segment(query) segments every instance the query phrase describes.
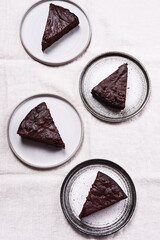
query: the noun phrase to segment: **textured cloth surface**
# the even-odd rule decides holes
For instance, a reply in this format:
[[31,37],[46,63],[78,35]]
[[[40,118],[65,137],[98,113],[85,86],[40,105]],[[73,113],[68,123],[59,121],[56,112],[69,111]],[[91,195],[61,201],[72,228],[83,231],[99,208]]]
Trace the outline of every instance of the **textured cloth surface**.
[[[76,1],[86,12],[91,22],[92,28],[92,41],[86,53],[75,61],[62,67],[49,67],[36,62],[27,55],[20,42],[19,33],[19,26],[24,13],[36,1],[32,0],[0,0],[0,20],[1,24],[0,45],[0,82],[1,96],[0,107],[1,111],[0,118],[0,234],[0,240],[45,240],[63,240],[67,235],[69,239],[96,239],[92,237],[87,237],[74,230],[66,220],[61,210],[59,198],[60,187],[66,174],[76,165],[85,160],[93,158],[103,158],[111,160],[123,167],[131,176],[135,184],[137,192],[137,206],[131,221],[120,231],[106,238],[106,237],[100,239],[132,240],[159,239],[160,231],[158,224],[160,220],[160,132],[159,115],[160,103],[159,99],[160,79],[160,33],[159,29],[160,15],[160,0],[145,1],[115,0],[110,1],[104,0],[95,1],[87,0],[80,0]],[[55,169],[40,171],[29,167],[20,162],[12,153],[7,143],[7,122],[12,111],[24,98],[43,92],[57,94],[63,96],[73,103],[83,118],[84,126],[84,141],[78,153],[67,163]],[[108,51],[119,51],[128,53],[134,56],[142,62],[148,71],[151,80],[152,92],[151,97],[144,111],[128,121],[118,124],[110,124],[100,121],[91,115],[85,108],[80,98],[78,87],[80,74],[85,65],[95,56]]]

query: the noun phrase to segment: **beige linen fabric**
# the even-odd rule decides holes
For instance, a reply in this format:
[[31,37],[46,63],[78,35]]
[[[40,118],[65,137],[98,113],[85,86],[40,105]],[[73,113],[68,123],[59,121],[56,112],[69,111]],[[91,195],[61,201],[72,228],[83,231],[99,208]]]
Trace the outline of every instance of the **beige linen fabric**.
[[[75,1],[85,10],[91,22],[93,35],[91,43],[86,53],[77,60],[65,66],[59,67],[48,67],[33,60],[28,56],[21,45],[19,37],[19,28],[22,17],[26,10],[37,1],[31,0],[0,0],[0,21],[1,25],[0,44],[0,107],[1,111],[0,118],[0,233],[0,240],[61,240],[66,238],[71,240],[88,239],[96,239],[92,237],[87,237],[74,230],[67,222],[61,210],[59,198],[60,188],[64,178],[71,168],[85,160],[93,158],[103,158],[111,160],[122,166],[131,175],[137,190],[137,205],[134,215],[129,223],[120,232],[101,239],[132,240],[159,239],[160,231],[159,225],[160,217],[160,112],[159,90],[160,86],[160,32],[159,28],[160,18],[160,0],[145,1],[141,0],[130,1],[126,0],[100,0],[96,1],[86,0],[79,0]],[[28,97],[43,92],[57,94],[63,96],[73,103],[83,118],[85,134],[82,146],[74,158],[65,164],[55,169],[44,171],[33,169],[21,163],[12,153],[7,143],[7,121],[12,111],[19,102]],[[151,98],[143,112],[132,119],[123,123],[117,124],[104,123],[91,115],[85,108],[80,98],[78,88],[80,73],[87,62],[97,55],[109,51],[120,51],[128,53],[136,57],[144,64],[148,71],[151,79],[152,91]]]

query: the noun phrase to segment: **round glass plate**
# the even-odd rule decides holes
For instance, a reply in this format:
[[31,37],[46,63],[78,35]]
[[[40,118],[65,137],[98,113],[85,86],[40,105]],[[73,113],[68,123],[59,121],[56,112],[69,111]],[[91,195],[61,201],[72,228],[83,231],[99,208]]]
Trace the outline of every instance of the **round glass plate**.
[[[127,54],[118,52],[109,52],[101,55],[95,58],[87,64],[82,73],[80,79],[79,88],[81,97],[87,109],[96,117],[102,120],[110,122],[121,122],[130,118],[137,114],[143,109],[147,102],[150,94],[150,83],[148,75],[145,69],[139,61],[133,57]],[[123,110],[117,110],[103,105],[94,98],[91,93],[92,88],[108,76],[118,69],[118,67],[124,63],[128,63],[128,79],[127,86],[126,105]]]
[[[66,64],[74,60],[84,52],[87,48],[90,42],[91,38],[91,29],[90,24],[88,18],[82,9],[76,4],[72,2],[63,0],[53,0],[51,1],[47,0],[43,0],[45,1],[40,1],[33,5],[25,14],[22,20],[20,28],[20,38],[23,46],[27,53],[33,58],[37,61],[44,64],[53,66]],[[58,5],[68,9],[75,14],[76,14],[79,19],[79,25],[68,33],[64,35],[64,36],[43,52],[42,53],[41,47],[41,43],[48,15],[49,9],[49,4],[52,3]]]
[[[80,116],[77,111],[72,104],[65,99],[61,97],[55,95],[47,94],[39,94],[31,97],[25,100],[18,105],[13,112],[9,120],[8,127],[8,139],[11,149],[16,156],[22,161],[27,164],[34,167],[43,168],[48,168],[55,167],[62,164],[68,160],[76,153],[80,146],[83,138],[83,125]],[[32,109],[42,102],[45,102],[50,110],[52,116],[56,126],[59,131],[62,138],[65,144],[65,149],[57,149],[50,145],[45,144],[27,139],[21,138],[17,133],[18,128],[21,122],[30,111]]]
[[[101,159],[93,159],[81,163],[71,170],[66,177],[62,185],[60,197],[61,205],[64,214],[66,218],[73,227],[82,232],[89,235],[98,236],[103,236],[111,234],[119,230],[126,225],[126,224],[130,219],[134,211],[136,203],[136,191],[133,183],[131,179],[124,169],[123,169],[118,165],[113,162],[107,160]],[[81,211],[89,191],[96,177],[98,170],[106,174],[116,181],[123,190],[127,196],[127,199],[121,201],[105,209],[101,210],[86,217],[81,220],[78,217]]]

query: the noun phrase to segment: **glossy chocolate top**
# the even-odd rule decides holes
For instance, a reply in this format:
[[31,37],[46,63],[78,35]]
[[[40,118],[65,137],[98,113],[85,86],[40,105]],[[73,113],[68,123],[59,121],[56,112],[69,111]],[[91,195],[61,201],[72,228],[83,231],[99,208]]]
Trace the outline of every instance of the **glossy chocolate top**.
[[91,93],[92,93],[95,98],[100,101],[113,107],[122,109],[125,107],[126,95],[127,79],[128,75],[128,71],[127,64],[123,64],[113,73],[102,81],[95,87],[93,88]]
[[110,206],[111,205],[116,203],[123,199],[127,198],[126,194],[123,191],[117,183],[111,178],[105,174],[99,171],[97,174],[97,176],[90,190],[85,203],[84,204],[83,208],[79,216],[81,218],[89,215],[100,210]]
[[42,50],[44,51],[45,49],[56,41],[74,27],[78,25],[79,23],[78,17],[73,13],[72,14],[69,10],[59,6],[52,4],[50,4],[49,13],[45,29],[42,41]]
[[17,132],[17,133],[23,137],[27,138],[44,143],[47,143],[56,147],[65,148],[65,146],[57,129],[53,121],[52,117],[48,108],[45,102],[43,102],[29,112],[25,118],[21,123]]

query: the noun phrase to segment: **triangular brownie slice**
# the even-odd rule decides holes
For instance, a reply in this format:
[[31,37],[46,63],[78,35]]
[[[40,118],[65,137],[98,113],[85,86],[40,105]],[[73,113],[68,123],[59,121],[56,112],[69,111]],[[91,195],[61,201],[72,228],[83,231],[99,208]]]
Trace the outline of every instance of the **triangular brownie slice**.
[[124,109],[125,107],[126,95],[127,87],[128,69],[127,64],[123,64],[113,73],[102,81],[96,86],[93,88],[91,92],[94,97],[99,101],[103,103],[112,107],[120,109]]
[[126,195],[123,191],[119,185],[111,178],[105,174],[99,171],[97,174],[96,178],[90,190],[85,203],[84,204],[81,212],[79,216],[79,218],[82,218],[87,216],[93,213],[110,206],[111,205],[116,203],[128,197]]
[[56,126],[55,125],[49,110],[45,102],[43,102],[37,106],[30,111],[22,122],[21,122],[17,132],[21,137],[28,138],[39,142],[46,143],[53,146],[61,148],[65,148],[65,145],[62,139]]
[[73,13],[72,13],[67,9],[60,6],[54,5],[55,4],[50,4],[48,17],[44,33],[42,40],[42,51],[43,51],[50,46],[64,35],[74,28],[79,24],[79,20],[77,16]]

